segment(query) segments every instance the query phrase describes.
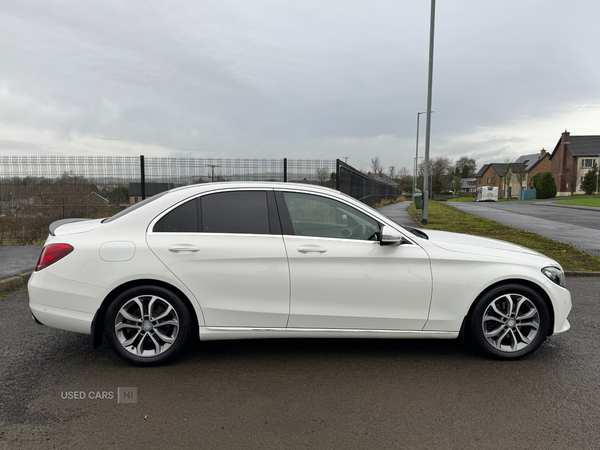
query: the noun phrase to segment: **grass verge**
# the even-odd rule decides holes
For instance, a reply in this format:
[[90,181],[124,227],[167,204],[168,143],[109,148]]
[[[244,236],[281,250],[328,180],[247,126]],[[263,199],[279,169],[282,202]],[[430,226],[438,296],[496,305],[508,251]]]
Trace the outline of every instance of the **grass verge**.
[[581,198],[583,199],[567,200],[555,202],[556,203],[560,204],[573,205],[585,206],[600,207],[600,198]]
[[[428,224],[422,228],[462,233],[498,239],[514,243],[537,251],[559,262],[566,271],[600,271],[600,258],[594,257],[572,247],[535,234],[500,224],[496,222],[473,215],[438,202],[431,201],[428,206]],[[409,207],[409,212],[421,223],[422,210],[416,210],[414,204]]]

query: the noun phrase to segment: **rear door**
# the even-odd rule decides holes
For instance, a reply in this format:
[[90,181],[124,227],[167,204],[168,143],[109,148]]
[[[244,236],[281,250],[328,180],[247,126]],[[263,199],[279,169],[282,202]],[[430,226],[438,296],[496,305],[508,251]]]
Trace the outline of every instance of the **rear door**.
[[286,253],[272,190],[229,190],[204,195],[180,205],[152,223],[147,236],[148,245],[166,267],[194,293],[202,308],[206,327],[285,327],[289,314],[289,273]]

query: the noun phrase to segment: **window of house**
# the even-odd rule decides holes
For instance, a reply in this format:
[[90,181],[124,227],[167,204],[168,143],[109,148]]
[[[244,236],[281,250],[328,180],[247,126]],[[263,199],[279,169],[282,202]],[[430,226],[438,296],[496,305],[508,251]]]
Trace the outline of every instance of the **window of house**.
[[594,160],[592,159],[582,159],[582,163],[581,167],[584,168],[591,168],[593,165]]
[[487,184],[490,184],[491,183],[491,179],[489,178],[487,178]]

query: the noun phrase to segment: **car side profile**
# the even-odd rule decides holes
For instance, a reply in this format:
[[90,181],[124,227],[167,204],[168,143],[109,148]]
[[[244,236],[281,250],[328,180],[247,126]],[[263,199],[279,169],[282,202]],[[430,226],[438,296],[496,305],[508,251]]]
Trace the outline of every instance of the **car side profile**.
[[539,253],[502,241],[452,233],[402,227],[366,205],[335,190],[303,184],[259,182],[233,182],[187,186],[159,194],[106,219],[66,219],[53,223],[37,266],[28,283],[31,312],[37,323],[91,335],[96,346],[105,338],[117,354],[134,365],[157,365],[173,359],[196,333],[201,340],[301,337],[408,338],[455,339],[463,334],[470,337],[484,354],[499,359],[517,359],[534,352],[548,336],[568,331],[571,299],[560,264]]

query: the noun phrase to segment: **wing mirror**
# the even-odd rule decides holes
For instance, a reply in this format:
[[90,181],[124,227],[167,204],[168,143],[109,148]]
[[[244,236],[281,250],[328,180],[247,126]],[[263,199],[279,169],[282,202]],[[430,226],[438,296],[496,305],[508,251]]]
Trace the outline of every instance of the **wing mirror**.
[[380,245],[388,245],[397,246],[407,242],[401,233],[387,225],[383,225],[381,229]]

